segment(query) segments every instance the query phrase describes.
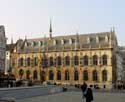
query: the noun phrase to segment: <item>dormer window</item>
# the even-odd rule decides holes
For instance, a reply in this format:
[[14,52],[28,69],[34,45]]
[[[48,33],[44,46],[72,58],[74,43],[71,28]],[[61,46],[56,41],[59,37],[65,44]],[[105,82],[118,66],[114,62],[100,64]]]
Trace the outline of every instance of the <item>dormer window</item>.
[[42,46],[43,44],[43,42],[41,41],[39,41],[39,46]]
[[106,34],[105,38],[105,42],[108,42],[108,36]]
[[99,43],[99,37],[97,35],[96,39],[96,43]]
[[88,37],[87,40],[87,44],[91,43],[90,42],[90,37]]
[[28,45],[26,41],[24,46],[27,47]]
[[32,48],[34,45],[34,40],[31,44]]
[[55,39],[53,42],[53,45],[56,45],[57,43],[57,41]]
[[72,45],[73,41],[70,37],[69,42],[70,45],[71,43]]
[[62,46],[64,43],[64,39],[62,39],[61,42]]

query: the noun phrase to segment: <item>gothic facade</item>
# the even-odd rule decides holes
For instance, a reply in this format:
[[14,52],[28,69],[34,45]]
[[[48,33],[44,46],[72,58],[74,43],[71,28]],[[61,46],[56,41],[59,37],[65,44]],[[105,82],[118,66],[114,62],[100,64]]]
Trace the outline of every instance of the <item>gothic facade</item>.
[[57,36],[53,37],[53,36],[35,39],[27,39],[25,38],[24,40],[20,39],[14,44],[13,49],[11,52],[11,65],[12,71],[15,76],[17,80],[24,79],[22,80],[45,81],[60,84],[82,84],[85,80],[88,84],[95,85],[102,87],[111,88],[113,83],[116,79],[116,73],[115,56],[114,51],[115,53],[115,48],[117,45],[117,40],[115,34],[116,33],[112,30],[108,32],[93,33],[89,34],[78,34],[63,36]]

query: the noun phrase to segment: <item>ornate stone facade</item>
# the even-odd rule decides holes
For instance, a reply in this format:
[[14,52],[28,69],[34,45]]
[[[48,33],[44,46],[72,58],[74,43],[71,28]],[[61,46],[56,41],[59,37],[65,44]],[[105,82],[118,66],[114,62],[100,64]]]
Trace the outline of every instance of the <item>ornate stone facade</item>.
[[13,49],[11,55],[11,64],[12,70],[15,75],[17,80],[23,79],[25,80],[42,81],[46,81],[54,83],[63,84],[81,84],[85,81],[89,84],[96,86],[110,88],[112,87],[112,83],[116,80],[116,73],[115,56],[114,52],[117,45],[117,40],[115,34],[115,32],[111,30],[110,32],[104,32],[88,34],[76,34],[72,35],[51,37],[51,38],[47,37],[36,39],[23,39],[25,40],[19,39],[13,47]]

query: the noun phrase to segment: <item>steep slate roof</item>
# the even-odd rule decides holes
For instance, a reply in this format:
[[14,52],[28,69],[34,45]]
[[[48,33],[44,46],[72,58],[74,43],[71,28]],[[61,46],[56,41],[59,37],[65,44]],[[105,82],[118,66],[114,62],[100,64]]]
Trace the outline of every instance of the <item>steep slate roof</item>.
[[14,48],[15,48],[16,44],[7,44],[6,47],[6,51],[8,51],[13,52]]
[[[91,44],[91,48],[99,48],[99,46],[104,47],[109,47],[110,43],[110,41],[114,40],[114,32],[110,31],[112,32],[103,32],[87,34],[78,34],[62,36],[56,36],[51,38],[53,39],[51,39],[48,37],[41,38],[27,39],[23,40],[21,45],[20,46],[19,52],[20,51],[36,51],[40,50],[39,51],[43,49],[48,51],[65,50],[69,50],[73,49],[71,50],[78,48],[76,49],[85,48],[89,48]],[[90,41],[90,43],[87,43],[87,39],[91,40]],[[70,43],[70,40],[72,40],[72,43]],[[109,41],[106,41],[106,37],[107,39]],[[55,42],[57,44],[54,44],[54,40]],[[62,43],[63,41],[63,45]]]

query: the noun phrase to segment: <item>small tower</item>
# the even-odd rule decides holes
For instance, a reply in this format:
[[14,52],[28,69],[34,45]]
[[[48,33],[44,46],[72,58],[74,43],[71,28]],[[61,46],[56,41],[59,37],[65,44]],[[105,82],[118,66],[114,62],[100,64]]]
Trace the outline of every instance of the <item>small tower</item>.
[[50,18],[50,23],[49,34],[49,38],[52,39],[52,27],[51,20]]

